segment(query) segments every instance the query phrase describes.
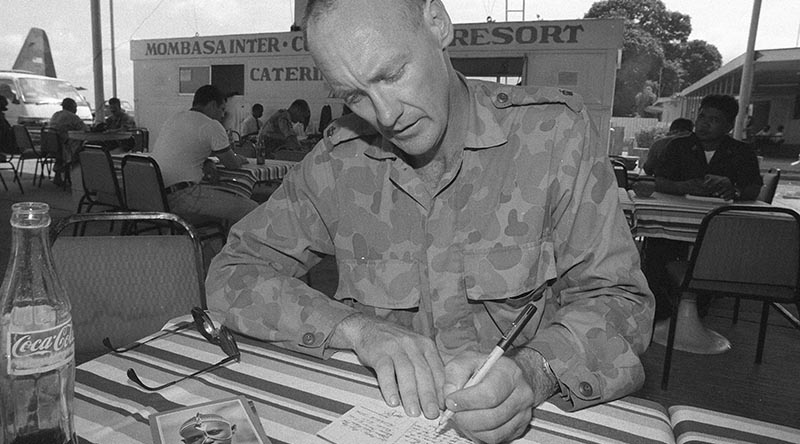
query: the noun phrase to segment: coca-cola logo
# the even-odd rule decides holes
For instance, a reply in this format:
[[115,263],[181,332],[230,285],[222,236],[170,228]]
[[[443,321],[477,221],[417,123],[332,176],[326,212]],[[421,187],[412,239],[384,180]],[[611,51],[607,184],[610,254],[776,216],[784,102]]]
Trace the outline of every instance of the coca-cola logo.
[[18,358],[48,355],[59,352],[71,346],[74,342],[74,337],[71,323],[67,323],[53,329],[35,332],[21,333],[12,334],[11,341],[11,354],[13,358]]

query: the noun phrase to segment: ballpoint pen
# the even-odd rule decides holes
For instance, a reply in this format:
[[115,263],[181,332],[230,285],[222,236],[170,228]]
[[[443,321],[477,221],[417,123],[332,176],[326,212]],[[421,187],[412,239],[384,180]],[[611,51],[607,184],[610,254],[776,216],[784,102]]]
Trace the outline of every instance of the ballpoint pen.
[[[540,299],[544,291],[547,287],[547,281],[527,294],[533,295],[532,299],[521,312],[478,370],[473,374],[462,388],[468,388],[480,382],[496,363],[511,346],[513,342],[536,312],[537,308],[534,304]],[[437,433],[451,419],[454,414],[454,412],[447,408],[441,417],[436,429]]]

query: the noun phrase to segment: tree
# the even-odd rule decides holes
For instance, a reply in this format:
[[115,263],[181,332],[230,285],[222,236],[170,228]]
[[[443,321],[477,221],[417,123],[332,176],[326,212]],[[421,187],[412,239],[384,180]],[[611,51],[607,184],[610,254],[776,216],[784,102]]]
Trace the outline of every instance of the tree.
[[647,84],[656,84],[655,90],[662,96],[676,93],[718,68],[721,64],[721,56],[714,46],[699,40],[688,41],[691,30],[691,17],[676,11],[668,11],[661,0],[607,0],[594,3],[586,14],[584,18],[621,18],[625,20],[624,44],[621,66],[617,77],[613,115],[618,116],[631,115],[634,96]]

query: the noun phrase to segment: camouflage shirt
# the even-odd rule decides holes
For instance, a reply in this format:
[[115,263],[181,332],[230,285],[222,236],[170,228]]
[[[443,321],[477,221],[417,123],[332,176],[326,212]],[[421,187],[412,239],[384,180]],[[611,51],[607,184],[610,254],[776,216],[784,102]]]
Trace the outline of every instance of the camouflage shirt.
[[[604,152],[596,142],[580,97],[554,88],[516,87],[467,80],[471,94],[469,131],[455,168],[448,171],[433,191],[390,145],[354,114],[332,123],[321,143],[288,175],[271,199],[232,227],[226,247],[212,262],[207,281],[209,308],[222,314],[234,330],[310,354],[327,357],[326,341],[338,322],[356,310],[394,321],[435,340],[445,361],[467,348],[488,353],[531,297],[520,296],[548,281],[555,282],[536,303],[539,311],[515,343],[541,352],[559,380],[561,394],[550,400],[569,411],[620,397],[637,389],[645,379],[639,356],[650,342],[654,300],[641,271],[638,254],[618,202],[617,184]],[[334,298],[327,297],[296,279],[319,260],[319,254],[335,255],[340,281]]]

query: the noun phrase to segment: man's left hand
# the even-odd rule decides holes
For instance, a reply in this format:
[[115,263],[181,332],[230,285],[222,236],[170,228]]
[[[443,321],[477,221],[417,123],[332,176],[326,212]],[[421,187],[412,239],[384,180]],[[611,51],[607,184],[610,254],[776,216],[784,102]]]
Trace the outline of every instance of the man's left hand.
[[720,197],[726,200],[732,200],[735,196],[735,187],[728,177],[709,174],[704,177],[704,184],[714,197],[715,196]]
[[532,409],[538,405],[536,401],[537,397],[527,380],[524,373],[514,360],[504,356],[499,360],[482,381],[471,387],[459,390],[486,359],[486,355],[475,353],[466,353],[451,360],[445,367],[446,377],[444,392],[446,399],[446,406],[455,413],[452,419],[460,430],[471,439],[489,443],[502,442],[521,436],[526,430],[532,418]]

